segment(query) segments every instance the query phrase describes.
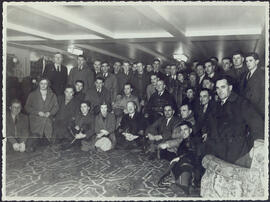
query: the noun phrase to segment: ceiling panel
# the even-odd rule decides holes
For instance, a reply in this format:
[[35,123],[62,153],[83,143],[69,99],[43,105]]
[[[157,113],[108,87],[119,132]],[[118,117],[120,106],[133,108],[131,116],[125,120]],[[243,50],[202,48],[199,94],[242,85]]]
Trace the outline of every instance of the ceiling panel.
[[76,25],[75,24],[60,22],[57,20],[53,20],[52,18],[48,18],[41,15],[37,15],[36,13],[26,12],[20,8],[24,8],[20,6],[15,8],[14,7],[8,8],[8,11],[7,22],[19,25],[23,25],[32,29],[39,30],[39,31],[57,35],[62,35],[69,34],[67,35],[77,34],[82,35],[91,34],[93,33],[89,33],[89,30]]

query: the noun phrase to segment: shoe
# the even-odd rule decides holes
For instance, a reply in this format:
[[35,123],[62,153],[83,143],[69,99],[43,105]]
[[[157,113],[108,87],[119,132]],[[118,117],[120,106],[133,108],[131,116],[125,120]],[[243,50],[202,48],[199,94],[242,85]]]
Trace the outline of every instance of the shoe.
[[190,187],[188,186],[182,185],[177,183],[173,183],[173,186],[175,186],[179,188],[183,191],[184,191],[185,195],[185,196],[189,196],[190,194]]
[[164,187],[168,188],[174,183],[173,176],[172,178],[171,172],[166,173],[164,176],[162,176],[158,183],[158,187],[162,188],[166,188]]

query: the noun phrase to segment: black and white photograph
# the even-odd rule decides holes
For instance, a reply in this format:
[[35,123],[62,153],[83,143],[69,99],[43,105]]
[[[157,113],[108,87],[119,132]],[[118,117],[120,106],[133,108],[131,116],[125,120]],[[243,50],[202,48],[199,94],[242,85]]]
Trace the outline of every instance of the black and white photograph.
[[269,68],[269,1],[239,1],[125,1],[29,2],[3,1],[2,6],[2,182],[1,201],[62,201],[75,200],[110,201],[207,200],[269,200],[268,146],[269,122],[268,114]]

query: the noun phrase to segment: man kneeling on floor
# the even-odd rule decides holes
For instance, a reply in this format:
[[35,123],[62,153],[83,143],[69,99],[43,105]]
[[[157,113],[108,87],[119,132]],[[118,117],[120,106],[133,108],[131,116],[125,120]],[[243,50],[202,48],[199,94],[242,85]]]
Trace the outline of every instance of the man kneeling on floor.
[[80,112],[75,118],[75,119],[70,128],[70,131],[74,138],[70,145],[71,147],[73,143],[74,146],[82,146],[81,148],[83,151],[84,149],[82,145],[84,144],[84,141],[91,141],[92,138],[93,140],[94,134],[94,118],[92,114],[91,112],[90,114],[91,105],[89,101],[82,101],[80,105]]
[[127,101],[127,110],[128,114],[125,114],[122,119],[118,128],[116,137],[117,147],[117,148],[122,149],[143,149],[144,143],[145,138],[144,137],[145,122],[144,117],[135,109],[137,109],[137,105],[133,101],[129,101],[128,103]]
[[7,147],[7,151],[14,150],[12,151],[25,152],[26,150],[31,151],[30,147],[26,146],[27,141],[29,136],[29,124],[28,117],[20,112],[22,108],[21,103],[19,100],[16,99],[11,102],[10,110],[6,114],[6,121]]
[[194,136],[192,134],[192,126],[190,122],[184,121],[179,125],[180,129],[180,132],[183,139],[178,148],[177,153],[177,157],[173,159],[170,163],[170,165],[169,172],[166,172],[163,176],[159,182],[159,185],[163,185],[167,182],[165,182],[165,177],[169,175],[171,170],[173,175],[174,176],[175,182],[172,187],[182,189],[185,193],[185,194],[189,195],[189,190],[191,185],[192,179],[194,176],[194,171],[200,166],[200,162],[198,162],[196,148],[194,140]]

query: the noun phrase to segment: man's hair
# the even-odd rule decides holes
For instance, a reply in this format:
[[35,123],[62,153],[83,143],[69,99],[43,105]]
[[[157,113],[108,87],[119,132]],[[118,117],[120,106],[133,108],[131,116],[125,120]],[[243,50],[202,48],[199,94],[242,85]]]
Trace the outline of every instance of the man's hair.
[[104,61],[100,64],[105,64],[105,63],[109,66],[110,66],[109,62],[105,61]]
[[85,104],[89,107],[91,108],[91,102],[87,100],[83,100],[80,104],[80,105]]
[[79,57],[84,58],[85,61],[86,59],[84,55],[78,55],[78,59]]
[[187,105],[189,110],[193,111],[192,110],[192,108],[189,102],[185,101],[187,102],[183,102],[180,107],[181,108],[183,106]]
[[76,80],[75,83],[75,84],[78,83],[82,83],[84,87],[84,81],[80,80]]
[[169,107],[168,106],[172,108],[173,111],[174,109],[174,108],[172,104],[165,104],[163,107],[163,111],[165,108],[165,107]]
[[221,61],[225,60],[229,60],[230,63],[232,63],[232,59],[229,57],[225,57],[221,59],[223,60]]
[[226,80],[228,84],[228,85],[232,85],[233,87],[233,82],[234,84],[233,79],[233,78],[227,75],[222,74],[221,76],[220,74],[219,78],[218,76],[215,82],[215,84],[220,80]]
[[209,59],[208,58],[205,62],[204,60],[204,67],[206,63],[211,63],[213,66],[213,61]]
[[211,82],[211,83],[215,83],[215,81],[211,78],[207,76],[203,79],[202,83],[204,80],[207,80]]
[[210,60],[213,59],[217,62],[219,61],[217,57],[215,56],[210,57]]
[[69,84],[67,86],[66,84],[65,90],[69,88],[73,90],[75,92],[74,86]]
[[10,106],[11,106],[15,103],[17,103],[21,105],[22,107],[22,103],[19,99],[15,98],[16,99],[12,99],[11,102]]
[[101,64],[101,60],[97,59],[93,60],[93,64],[95,62],[100,62]]
[[189,87],[188,85],[185,89],[186,94],[187,92],[187,91],[191,89],[193,92],[194,94],[195,92],[195,88],[193,88],[193,87],[189,85]]
[[192,124],[188,121],[181,121],[179,125],[178,123],[178,127],[182,127],[180,126],[187,125],[191,130],[192,128]]
[[130,62],[126,60],[122,62],[122,64],[126,63],[130,65]]
[[136,63],[136,65],[140,63],[143,65],[141,66],[145,66],[143,62],[139,61]]
[[104,84],[104,80],[105,81],[103,77],[99,76],[97,76],[95,80],[95,81],[100,80],[102,80]]
[[182,74],[185,80],[187,77],[187,73],[183,70],[179,71],[178,71],[176,75],[181,74]]
[[133,87],[131,83],[130,82],[126,82],[124,85],[124,88],[127,84],[128,85],[132,88],[130,89],[133,89]]
[[207,91],[209,96],[212,96],[212,94],[210,90],[206,88],[202,88],[199,93],[199,94],[203,91]]
[[200,61],[196,59],[192,61],[192,63],[196,63]]
[[50,85],[50,80],[46,77],[40,77],[42,78],[38,79],[38,83],[39,83],[43,80],[46,80],[48,84],[48,88]]
[[134,101],[128,101],[127,104],[129,103],[133,103],[133,104],[136,110],[138,106],[137,105]]
[[259,55],[255,52],[250,52],[246,54],[245,57],[250,57],[250,56],[254,58],[255,60],[259,60]]
[[204,67],[204,64],[200,62],[196,65],[196,69],[199,65],[200,66]]
[[60,54],[63,58],[63,54],[61,52],[56,52],[54,55]]
[[234,51],[232,55],[232,57],[235,55],[242,55],[240,56],[244,57],[244,55],[242,51],[238,50],[236,51]]
[[157,61],[160,63],[161,61],[160,60],[156,58],[156,59],[153,60],[153,64],[156,60]]

